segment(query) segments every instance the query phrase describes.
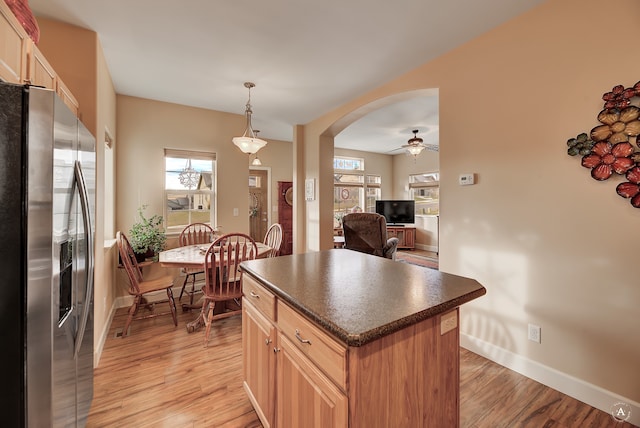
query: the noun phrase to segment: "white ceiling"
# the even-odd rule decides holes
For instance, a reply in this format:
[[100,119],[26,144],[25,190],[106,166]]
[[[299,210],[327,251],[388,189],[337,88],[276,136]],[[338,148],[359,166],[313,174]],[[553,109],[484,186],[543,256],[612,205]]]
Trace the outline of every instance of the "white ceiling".
[[[252,81],[257,85],[251,92],[254,129],[260,129],[260,137],[291,141],[293,125],[307,123],[343,104],[415,68],[544,1],[540,0],[396,0],[392,1],[340,0],[188,0],[28,0],[36,16],[44,16],[96,31],[99,36],[117,93],[233,113],[243,114],[248,94],[243,82]],[[405,143],[412,136],[411,129],[421,129],[419,136],[426,139],[422,131],[437,126],[436,98],[429,97],[423,100],[406,101],[364,118],[348,128],[337,138],[336,146],[386,152]],[[378,143],[386,144],[375,150]]]

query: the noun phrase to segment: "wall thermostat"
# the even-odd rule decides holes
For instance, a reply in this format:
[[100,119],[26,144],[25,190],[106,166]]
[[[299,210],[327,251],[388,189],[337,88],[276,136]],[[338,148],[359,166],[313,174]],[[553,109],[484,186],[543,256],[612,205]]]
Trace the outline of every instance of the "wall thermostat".
[[473,185],[475,181],[474,178],[474,174],[461,174],[459,177],[459,185]]

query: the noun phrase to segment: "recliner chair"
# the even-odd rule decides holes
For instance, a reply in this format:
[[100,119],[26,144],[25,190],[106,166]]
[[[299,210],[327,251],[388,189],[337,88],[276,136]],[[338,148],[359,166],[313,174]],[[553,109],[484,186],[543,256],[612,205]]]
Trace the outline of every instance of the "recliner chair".
[[343,230],[345,242],[345,248],[394,260],[399,239],[395,237],[387,238],[386,220],[384,216],[376,213],[348,213],[343,218]]

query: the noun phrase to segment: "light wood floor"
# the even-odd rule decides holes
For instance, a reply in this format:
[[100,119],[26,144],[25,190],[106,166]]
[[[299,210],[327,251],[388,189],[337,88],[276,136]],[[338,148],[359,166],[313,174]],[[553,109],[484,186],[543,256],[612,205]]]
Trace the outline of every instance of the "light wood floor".
[[[115,337],[116,331],[122,328],[126,314],[126,309],[118,309],[99,364],[95,371],[94,397],[87,427],[262,427],[242,387],[241,316],[220,320],[213,328],[208,348],[203,348],[203,331],[187,334],[185,326],[196,314],[179,312],[179,326],[174,328],[170,316],[132,322],[130,337],[125,338]],[[461,427],[495,428],[502,427],[564,427],[569,428],[632,427],[628,424],[615,423],[610,415],[579,402],[461,348]]]

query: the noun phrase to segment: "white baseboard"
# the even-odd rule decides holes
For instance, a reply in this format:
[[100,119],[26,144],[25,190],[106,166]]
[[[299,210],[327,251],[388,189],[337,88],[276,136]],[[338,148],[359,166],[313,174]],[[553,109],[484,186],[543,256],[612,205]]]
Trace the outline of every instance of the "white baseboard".
[[103,329],[100,333],[98,343],[94,351],[94,368],[98,366],[101,355],[107,338],[110,327],[116,311],[117,307],[114,302],[111,308],[108,316],[106,321],[103,326]]
[[424,251],[428,251],[438,253],[439,249],[438,246],[427,245],[423,244],[417,244],[416,242],[415,246],[416,248]]
[[460,345],[469,350],[516,372],[609,414],[613,405],[620,402],[628,404],[631,408],[631,416],[628,422],[635,425],[640,426],[640,403],[634,401],[597,386],[524,357],[467,334],[460,333]]

